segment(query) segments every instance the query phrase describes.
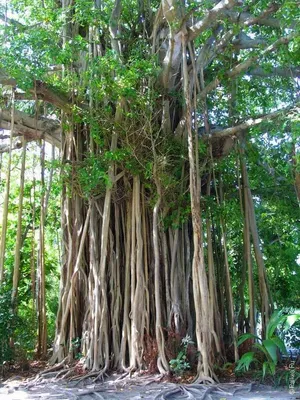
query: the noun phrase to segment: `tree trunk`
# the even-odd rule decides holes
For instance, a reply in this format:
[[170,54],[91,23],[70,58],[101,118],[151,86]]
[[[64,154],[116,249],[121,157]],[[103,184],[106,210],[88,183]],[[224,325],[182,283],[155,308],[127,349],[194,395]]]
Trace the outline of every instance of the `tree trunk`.
[[300,181],[299,162],[297,162],[297,158],[296,145],[297,144],[293,143],[292,154],[292,161],[294,176],[294,182],[295,190],[297,198],[300,207]]
[[193,238],[194,250],[192,267],[193,287],[193,291],[196,316],[195,326],[196,330],[197,347],[200,353],[198,364],[198,375],[197,380],[209,380],[213,373],[212,367],[213,365],[213,357],[211,351],[211,337],[212,333],[209,328],[214,325],[210,321],[213,317],[210,311],[208,283],[205,269],[204,260],[202,234],[201,206],[200,201],[200,193],[198,190],[200,187],[199,164],[195,164],[195,155],[199,148],[195,147],[191,124],[192,118],[188,71],[186,52],[186,42],[183,40],[182,44],[183,48],[182,55],[183,53],[183,71],[186,120],[186,128],[188,136],[188,152],[190,171],[190,186],[191,208],[193,231]]
[[38,268],[37,272],[38,286],[38,305],[37,309],[38,315],[38,336],[37,353],[41,358],[45,358],[47,353],[47,328],[46,305],[45,282],[45,216],[46,212],[45,205],[45,143],[43,140],[41,143],[41,165],[40,163],[41,171],[41,200],[40,215],[39,238]]
[[154,260],[154,268],[155,272],[154,277],[155,299],[155,306],[156,310],[155,319],[156,317],[155,329],[158,352],[157,366],[160,373],[163,374],[169,371],[169,365],[166,358],[165,351],[165,344],[163,331],[161,303],[161,294],[160,281],[161,283],[160,269],[159,238],[159,212],[161,201],[161,185],[157,176],[156,167],[154,165],[154,177],[156,184],[157,191],[158,195],[156,203],[153,210],[153,238]]
[[[234,307],[232,290],[231,277],[228,258],[227,247],[227,241],[225,228],[225,224],[222,215],[220,218],[220,226],[222,234],[222,238],[224,257],[224,261],[226,281],[226,288],[228,307],[228,323],[230,331],[232,335],[232,338],[234,350],[234,354],[235,362],[237,362],[239,358],[238,352],[237,341],[237,330],[234,312]],[[223,195],[222,184],[220,181],[220,201],[218,200],[219,206],[223,203]],[[217,187],[215,192],[217,193]],[[219,198],[217,194],[217,199]],[[221,182],[221,176],[220,179]]]
[[[243,232],[244,246],[244,265],[248,272],[248,282],[249,304],[249,315],[250,333],[255,334],[256,332],[255,304],[254,282],[253,275],[253,269],[251,251],[250,229],[249,226],[249,208],[247,198],[247,187],[243,184],[241,195],[242,207],[242,212],[244,220]],[[245,174],[246,165],[243,146],[241,145],[239,149],[240,151],[240,163],[243,177]]]
[[[258,271],[260,293],[261,299],[261,307],[262,329],[262,337],[264,337],[265,333],[266,326],[268,323],[272,310],[272,308],[268,286],[266,272],[260,243],[259,238],[258,230],[256,222],[254,205],[247,171],[246,164],[242,162],[242,173],[244,186],[245,198],[245,203],[247,202],[245,209],[248,209],[249,222],[249,226],[252,238]],[[247,250],[248,256],[249,258],[249,250]],[[249,260],[248,261],[248,269],[249,267]]]
[[24,181],[26,158],[26,142],[23,138],[22,155],[21,167],[20,178],[20,188],[18,210],[18,214],[17,231],[16,240],[15,255],[13,275],[12,299],[12,309],[15,310],[20,272],[21,253],[22,237],[22,219],[23,207],[24,185]]
[[4,200],[3,208],[2,221],[2,226],[0,248],[0,284],[3,282],[4,276],[5,254],[6,246],[6,239],[8,216],[8,211],[10,188],[11,165],[12,159],[12,148],[14,127],[15,107],[15,90],[13,87],[11,97],[12,102],[11,111],[11,124],[10,128],[9,151],[9,155],[8,160],[6,182]]

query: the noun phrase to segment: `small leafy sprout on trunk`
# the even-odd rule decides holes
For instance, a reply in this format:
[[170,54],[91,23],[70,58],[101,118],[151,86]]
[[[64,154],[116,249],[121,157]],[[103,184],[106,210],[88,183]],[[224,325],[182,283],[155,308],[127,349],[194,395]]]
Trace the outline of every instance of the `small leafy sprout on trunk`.
[[178,354],[176,358],[171,360],[170,361],[169,363],[172,371],[176,374],[180,374],[185,371],[190,370],[191,367],[187,356],[188,347],[189,345],[193,345],[194,343],[189,335],[186,335],[181,341],[181,349]]

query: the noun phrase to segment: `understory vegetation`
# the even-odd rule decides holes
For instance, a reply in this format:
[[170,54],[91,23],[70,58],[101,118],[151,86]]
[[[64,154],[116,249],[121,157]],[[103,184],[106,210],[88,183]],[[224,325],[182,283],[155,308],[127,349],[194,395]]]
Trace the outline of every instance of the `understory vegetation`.
[[192,377],[197,382],[212,382],[230,370],[236,374],[260,371],[260,378],[272,377],[279,368],[277,384],[286,380],[285,361],[290,359],[289,348],[299,351],[300,267],[300,181],[299,66],[299,11],[294,1],[211,0],[194,2],[126,0],[12,0],[0,2],[0,188],[1,222],[0,259],[0,363],[41,359],[60,366],[71,365],[66,376],[84,372],[97,378],[112,370],[131,374],[137,370]]

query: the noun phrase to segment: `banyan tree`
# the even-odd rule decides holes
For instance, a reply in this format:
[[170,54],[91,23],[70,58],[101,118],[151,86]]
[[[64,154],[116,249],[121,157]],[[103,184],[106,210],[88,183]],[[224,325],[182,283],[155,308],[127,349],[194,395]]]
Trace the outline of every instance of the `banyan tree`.
[[[74,340],[80,338],[80,349],[86,368],[97,376],[108,370],[131,371],[148,368],[150,360],[145,355],[147,347],[152,343],[154,360],[160,373],[167,373],[170,367],[166,342],[171,331],[180,338],[189,334],[196,346],[198,379],[214,379],[213,365],[224,359],[230,347],[233,359],[238,360],[237,335],[242,332],[255,332],[258,309],[264,330],[274,306],[255,214],[255,206],[247,169],[247,147],[253,134],[262,135],[272,129],[292,131],[297,109],[296,93],[300,72],[296,65],[297,41],[296,4],[286,1],[271,2],[234,0],[183,2],[171,0],[154,1],[100,0],[11,1],[10,7],[1,7],[2,32],[1,67],[2,103],[0,117],[0,128],[11,131],[9,143],[2,144],[1,151],[10,153],[30,141],[47,141],[60,150],[60,172],[63,185],[61,196],[61,280],[52,363],[61,362],[74,356]],[[233,298],[232,275],[228,251],[226,220],[221,212],[212,215],[216,209],[222,210],[224,191],[219,163],[226,165],[227,158],[236,166],[236,179],[232,184],[240,199],[242,228],[240,234],[242,253],[239,273],[242,277],[238,301]],[[38,349],[41,355],[46,354],[46,320],[43,254],[40,254],[39,337]],[[5,271],[4,254],[0,261],[1,280]],[[295,187],[299,189],[299,173],[295,170]],[[3,224],[1,245],[3,254],[5,233]],[[48,216],[44,206],[41,221]]]

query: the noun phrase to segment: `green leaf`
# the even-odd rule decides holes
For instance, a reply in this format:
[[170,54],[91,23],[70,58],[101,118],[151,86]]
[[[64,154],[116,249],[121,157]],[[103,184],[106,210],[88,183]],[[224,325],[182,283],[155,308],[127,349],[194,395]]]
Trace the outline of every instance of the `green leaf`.
[[238,362],[237,365],[236,369],[237,371],[241,370],[245,371],[246,369],[248,372],[251,363],[255,361],[255,353],[253,352],[248,352],[244,354]]
[[264,354],[266,354],[264,355],[268,358],[270,357],[268,352],[265,347],[262,344],[256,343],[252,346],[255,348],[256,348]]
[[282,310],[275,310],[270,319],[268,325],[267,323],[266,332],[266,338],[269,339],[273,336],[274,332],[278,326],[279,325],[287,319],[287,316],[282,314]]
[[291,314],[293,315],[288,315],[285,322],[284,327],[284,331],[286,331],[290,329],[294,323],[300,319],[300,314]]
[[265,361],[262,366],[263,372],[263,378],[264,378],[269,367],[269,363],[266,361]]
[[288,353],[286,349],[286,347],[283,341],[283,340],[276,336],[275,336],[271,339],[274,343],[279,349],[283,354],[288,355]]
[[266,349],[268,353],[272,360],[275,364],[276,365],[278,360],[277,357],[277,346],[273,341],[272,339],[267,339],[263,341],[263,345]]
[[244,342],[249,339],[253,339],[262,340],[259,337],[254,335],[250,333],[245,333],[247,334],[244,334],[239,337],[237,345],[239,346],[240,345]]
[[184,354],[185,355],[183,351],[180,351],[178,354],[177,359],[179,359],[183,358]]

